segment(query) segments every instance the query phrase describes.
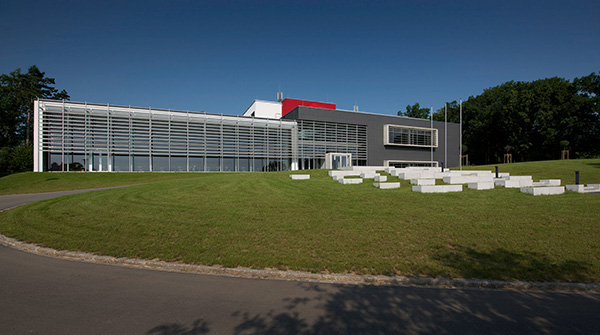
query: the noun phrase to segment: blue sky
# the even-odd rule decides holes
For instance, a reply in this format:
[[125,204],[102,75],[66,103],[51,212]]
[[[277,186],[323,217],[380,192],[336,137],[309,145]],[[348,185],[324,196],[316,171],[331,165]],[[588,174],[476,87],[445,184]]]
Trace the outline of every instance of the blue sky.
[[529,81],[556,76],[571,79],[600,71],[600,1],[345,1],[48,1],[4,1],[0,6],[0,73],[8,73],[18,68],[25,70],[34,64],[56,80],[56,88],[68,90],[71,100],[236,115],[242,114],[254,99],[275,100],[279,88],[285,97],[336,103],[338,108],[352,110],[356,102],[361,111],[393,115],[418,101],[422,106],[440,108],[446,102],[478,95],[485,89],[511,80]]

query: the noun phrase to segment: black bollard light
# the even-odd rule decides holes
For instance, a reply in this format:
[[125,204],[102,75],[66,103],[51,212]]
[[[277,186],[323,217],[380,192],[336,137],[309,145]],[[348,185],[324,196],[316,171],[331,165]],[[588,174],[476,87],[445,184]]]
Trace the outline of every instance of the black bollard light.
[[579,171],[575,171],[575,177],[576,179],[575,184],[578,185],[579,185]]
[[499,178],[498,166],[495,166],[495,177],[498,178]]

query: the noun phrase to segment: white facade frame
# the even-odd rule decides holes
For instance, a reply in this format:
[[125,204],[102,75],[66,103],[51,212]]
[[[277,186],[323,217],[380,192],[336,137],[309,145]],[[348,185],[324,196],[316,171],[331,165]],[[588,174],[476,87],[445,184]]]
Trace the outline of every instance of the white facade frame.
[[[438,148],[438,130],[435,128],[429,128],[409,126],[391,124],[384,125],[383,141],[385,146],[397,146],[408,147],[431,148]],[[397,143],[393,143],[389,141],[389,135],[390,127],[411,130],[415,130],[427,132],[432,134],[432,145],[405,144]]]

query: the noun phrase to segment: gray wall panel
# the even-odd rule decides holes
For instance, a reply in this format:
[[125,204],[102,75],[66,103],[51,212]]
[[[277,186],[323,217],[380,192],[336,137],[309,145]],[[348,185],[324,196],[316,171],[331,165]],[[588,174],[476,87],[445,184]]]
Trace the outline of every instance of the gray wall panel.
[[[418,119],[397,116],[383,115],[359,112],[332,110],[310,107],[299,106],[287,114],[282,118],[293,120],[309,120],[367,125],[368,153],[368,165],[383,165],[384,160],[419,161],[430,161],[431,153],[431,148],[418,148],[394,146],[385,146],[383,137],[385,124],[426,128],[430,128],[430,120]],[[459,165],[459,137],[460,125],[455,123],[447,123],[448,137],[447,167],[454,167]],[[444,122],[433,121],[433,127],[438,130],[438,147],[434,149],[434,161],[444,162],[445,132]]]

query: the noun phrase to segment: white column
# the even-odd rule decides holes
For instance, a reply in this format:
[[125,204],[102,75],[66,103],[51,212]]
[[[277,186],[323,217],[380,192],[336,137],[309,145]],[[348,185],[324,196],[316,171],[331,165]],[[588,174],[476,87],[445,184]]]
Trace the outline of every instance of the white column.
[[41,116],[42,118],[42,112],[39,107],[39,100],[36,99],[34,102],[34,127],[33,138],[34,146],[33,157],[34,161],[33,172],[43,172],[43,150],[42,143],[40,143],[40,129],[44,129],[41,126],[42,121]]

